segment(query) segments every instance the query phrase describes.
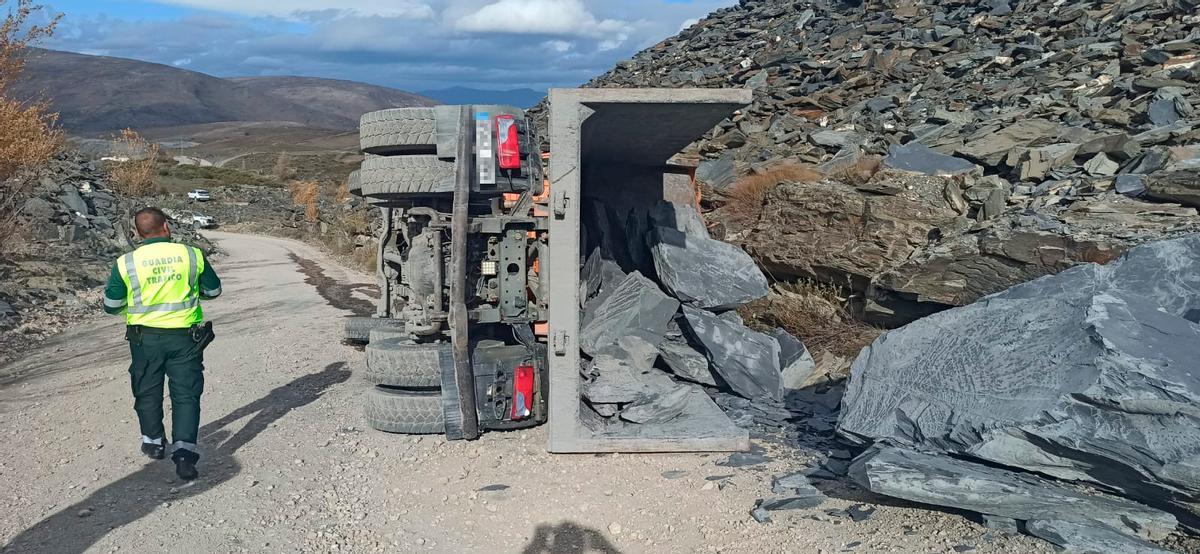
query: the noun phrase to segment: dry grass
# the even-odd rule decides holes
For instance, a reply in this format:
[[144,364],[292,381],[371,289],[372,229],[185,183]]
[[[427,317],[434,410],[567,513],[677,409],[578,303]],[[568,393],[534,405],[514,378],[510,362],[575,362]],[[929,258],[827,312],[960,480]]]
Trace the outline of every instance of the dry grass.
[[776,285],[770,296],[741,308],[740,313],[751,326],[761,329],[781,327],[801,339],[814,355],[825,352],[853,360],[863,348],[875,340],[884,331],[855,319],[848,309],[848,301],[841,289],[832,285],[804,281],[796,283]]
[[157,160],[160,153],[158,145],[147,141],[132,129],[126,129],[112,138],[118,155],[130,157],[129,161],[119,162],[108,162],[105,167],[110,185],[117,191],[129,196],[150,196],[159,192],[155,179],[157,175]]
[[318,183],[311,181],[291,181],[288,186],[293,202],[295,206],[304,208],[305,213],[305,217],[308,222],[316,222],[320,216],[320,212],[318,202],[320,195],[320,187]]
[[[19,77],[23,69],[28,48],[39,40],[51,36],[62,15],[54,16],[47,25],[29,25],[28,18],[42,7],[29,0],[17,0],[0,23],[0,181],[8,181],[0,185],[0,239],[10,240],[13,233],[16,213],[33,184],[32,179],[11,179],[22,168],[39,166],[46,163],[62,146],[64,134],[57,126],[57,114],[49,112],[49,104],[43,101],[23,102],[8,96],[8,89]],[[6,5],[6,0],[0,0],[0,9]]]
[[816,182],[823,178],[822,173],[812,166],[793,164],[785,164],[770,168],[762,173],[748,175],[737,182],[731,189],[723,209],[735,219],[749,220],[755,219],[761,214],[766,196],[769,191],[783,182]]

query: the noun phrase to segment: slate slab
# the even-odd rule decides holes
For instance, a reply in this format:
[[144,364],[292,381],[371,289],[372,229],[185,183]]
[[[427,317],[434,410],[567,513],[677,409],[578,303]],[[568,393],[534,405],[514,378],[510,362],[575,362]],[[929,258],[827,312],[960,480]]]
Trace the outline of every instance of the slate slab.
[[1128,537],[1155,540],[1167,537],[1175,531],[1176,521],[1170,514],[1132,501],[1110,496],[1088,495],[1029,474],[1019,474],[1002,469],[895,447],[875,446],[857,458],[850,468],[849,475],[857,483],[873,492],[907,500],[1018,519],[1067,521],[1081,526],[1120,529]]
[[976,165],[970,161],[939,153],[918,142],[912,142],[906,145],[893,145],[888,148],[888,155],[883,159],[883,164],[894,169],[909,171],[938,176],[946,176],[970,173],[976,171]]
[[698,183],[708,187],[717,192],[724,192],[729,190],[738,178],[736,166],[731,158],[722,157],[714,160],[704,160],[699,163],[696,170],[696,178]]
[[816,367],[815,360],[802,342],[782,328],[777,328],[769,333],[776,340],[780,347],[780,363],[782,384],[785,390],[799,390],[802,385],[812,374]]
[[1118,175],[1114,181],[1114,190],[1123,195],[1136,198],[1142,196],[1146,193],[1147,189],[1143,175]]
[[87,204],[77,190],[73,186],[67,185],[62,185],[61,192],[58,198],[71,212],[85,215],[89,215],[89,209]]
[[1083,525],[1065,521],[1055,521],[1036,520],[1026,522],[1024,529],[1032,535],[1062,547],[1067,552],[1081,552],[1103,554],[1166,554],[1172,552],[1161,548],[1150,542],[1132,537],[1108,527]]
[[658,277],[667,291],[681,302],[695,307],[720,311],[729,310],[766,296],[768,289],[767,279],[748,254],[737,246],[694,234],[686,234],[674,228],[656,227],[651,240],[651,252]]
[[593,317],[581,328],[579,341],[582,351],[594,356],[600,349],[612,344],[624,336],[637,336],[655,345],[662,341],[668,324],[678,309],[679,302],[663,293],[657,284],[643,276],[640,272],[634,272],[625,277],[596,308]]
[[777,400],[782,399],[782,385],[780,368],[779,345],[774,338],[733,322],[725,320],[709,312],[684,305],[683,309],[685,325],[685,331],[689,333],[696,344],[703,345],[712,368],[735,393],[746,398],[768,397]]
[[774,498],[761,500],[758,506],[769,512],[776,511],[807,509],[818,507],[823,504],[826,498],[822,495],[816,495],[812,496],[798,496]]
[[637,398],[620,412],[620,418],[631,423],[646,424],[656,424],[670,421],[680,416],[690,400],[692,388],[688,386],[675,384],[673,389],[655,392]]
[[685,234],[705,238],[711,238],[708,230],[699,212],[692,206],[671,202],[663,202],[659,203],[650,214],[650,222],[655,226],[674,229]]
[[862,144],[863,138],[860,134],[850,131],[821,130],[811,134],[810,139],[814,143],[823,146],[838,148],[842,148]]
[[704,355],[685,343],[667,340],[659,345],[660,357],[676,376],[694,382],[714,387],[718,386],[709,365],[709,361]]

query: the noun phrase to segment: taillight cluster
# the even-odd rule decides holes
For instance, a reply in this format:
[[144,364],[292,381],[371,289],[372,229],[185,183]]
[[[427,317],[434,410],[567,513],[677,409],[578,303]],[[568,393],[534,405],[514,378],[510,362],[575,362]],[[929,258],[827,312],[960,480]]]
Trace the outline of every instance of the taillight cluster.
[[497,148],[499,167],[504,170],[517,170],[521,169],[520,150],[520,142],[517,121],[513,115],[504,114],[495,117],[496,125]]
[[521,365],[516,368],[514,373],[511,418],[514,421],[525,419],[532,415],[535,385],[534,370],[533,365]]

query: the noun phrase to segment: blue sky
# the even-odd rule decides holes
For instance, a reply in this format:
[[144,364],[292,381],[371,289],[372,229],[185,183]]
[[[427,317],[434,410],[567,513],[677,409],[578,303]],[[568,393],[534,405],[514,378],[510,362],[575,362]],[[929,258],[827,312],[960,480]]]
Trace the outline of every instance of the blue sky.
[[66,14],[56,36],[42,45],[49,48],[146,60],[222,76],[303,75],[361,81],[415,91],[462,86],[491,89],[575,86],[611,67],[616,62],[671,35],[715,9],[737,4],[735,0],[94,0],[41,0],[49,10]]

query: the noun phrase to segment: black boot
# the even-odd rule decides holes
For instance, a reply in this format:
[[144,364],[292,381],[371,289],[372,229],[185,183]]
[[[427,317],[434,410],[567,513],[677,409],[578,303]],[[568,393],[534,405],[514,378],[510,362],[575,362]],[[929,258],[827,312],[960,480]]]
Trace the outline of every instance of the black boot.
[[143,454],[152,459],[161,460],[165,458],[165,448],[164,444],[156,444],[143,442],[141,450]]
[[196,468],[196,464],[200,457],[198,453],[185,449],[176,449],[170,458],[175,462],[177,475],[184,480],[193,480],[198,476],[198,472]]

